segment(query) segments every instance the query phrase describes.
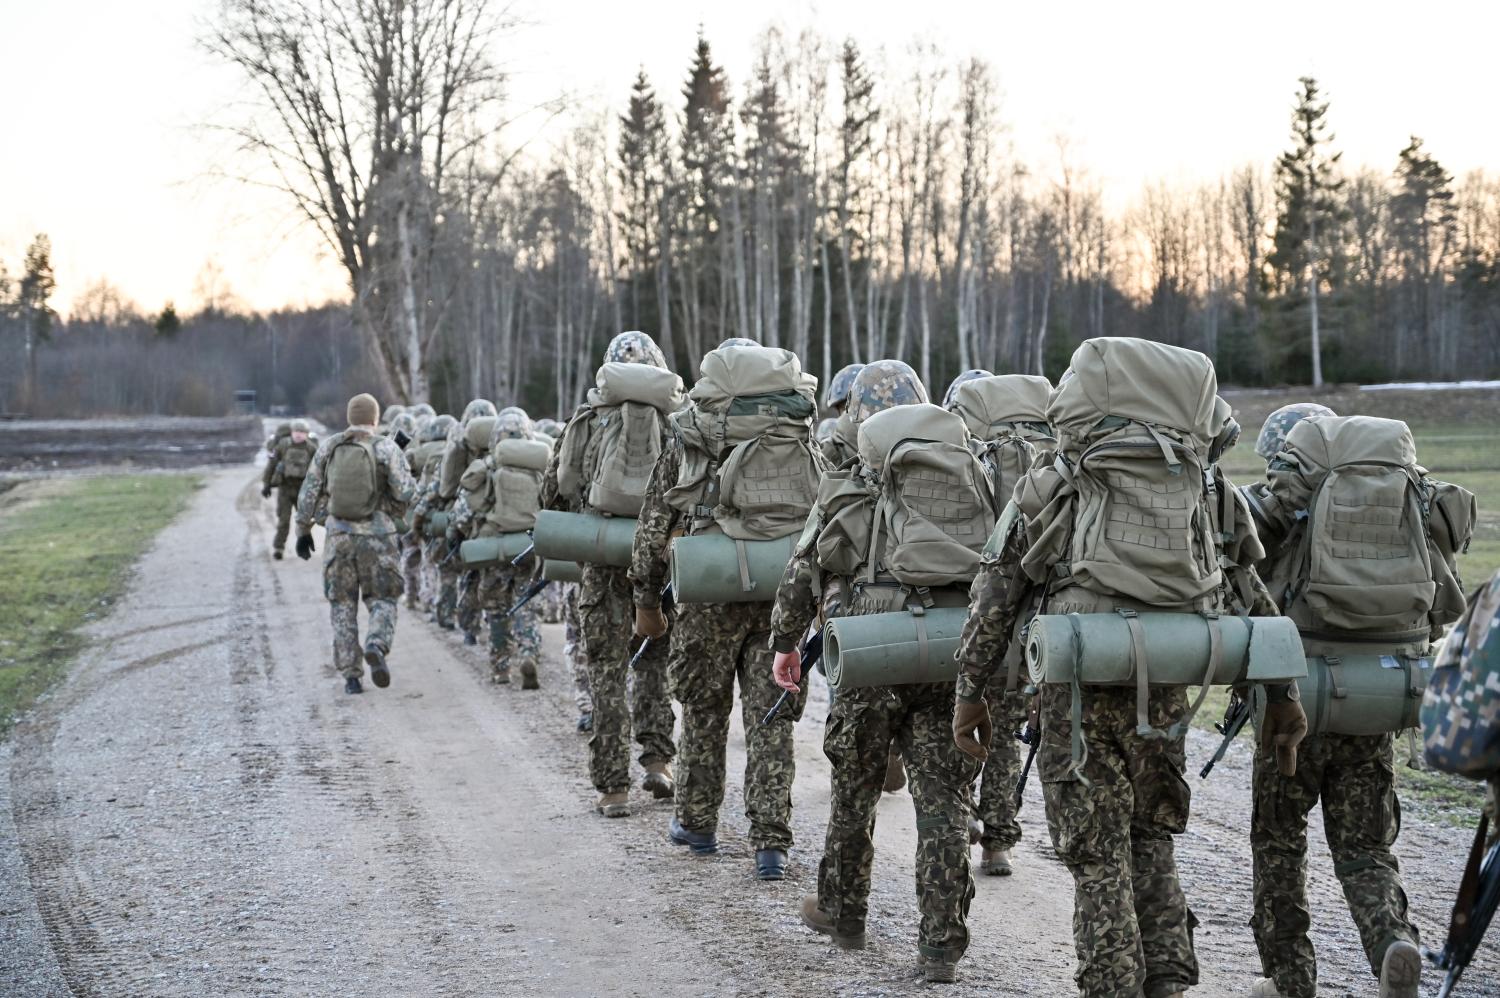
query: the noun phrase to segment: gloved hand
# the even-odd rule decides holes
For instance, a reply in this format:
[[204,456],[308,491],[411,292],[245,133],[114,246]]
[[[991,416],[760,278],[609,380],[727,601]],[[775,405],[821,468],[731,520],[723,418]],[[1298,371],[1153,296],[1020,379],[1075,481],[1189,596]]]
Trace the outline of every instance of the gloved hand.
[[1295,700],[1267,703],[1261,730],[1261,750],[1274,749],[1279,772],[1282,776],[1289,777],[1295,775],[1297,760],[1297,748],[1308,733],[1308,722],[1301,703]]
[[637,606],[635,610],[635,621],[634,630],[636,634],[654,640],[659,638],[666,634],[668,629],[668,623],[664,614],[660,608],[647,608]]
[[298,537],[296,543],[296,553],[299,558],[303,560],[309,560],[315,550],[313,539],[310,533]]
[[962,751],[980,761],[987,760],[993,732],[992,724],[986,703],[982,700],[975,703],[956,701],[952,724],[955,745]]
[[272,490],[271,486],[267,485],[262,487],[261,494],[262,498],[269,499],[272,494]]
[[778,687],[793,693],[800,692],[799,682],[801,677],[801,658],[798,651],[793,650],[786,652],[777,652],[773,664],[773,678]]

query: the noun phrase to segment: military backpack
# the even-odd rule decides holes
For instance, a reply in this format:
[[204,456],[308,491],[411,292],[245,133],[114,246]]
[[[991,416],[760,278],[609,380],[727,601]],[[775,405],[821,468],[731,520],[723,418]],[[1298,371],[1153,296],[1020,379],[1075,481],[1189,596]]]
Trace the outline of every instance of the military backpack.
[[329,514],[340,519],[354,521],[370,519],[378,509],[381,495],[380,482],[380,466],[373,438],[362,434],[344,438],[334,446],[328,457],[326,468],[326,486],[329,502]]
[[280,471],[282,479],[300,481],[306,477],[317,445],[310,439],[300,444],[288,441],[284,448]]
[[551,449],[548,444],[537,440],[501,439],[496,442],[488,459],[473,462],[463,478],[462,487],[469,493],[471,505],[484,508],[479,533],[484,536],[532,530],[539,512],[542,477],[549,461]]
[[1014,374],[979,378],[963,383],[957,391],[952,410],[963,419],[973,439],[971,446],[987,471],[997,503],[1002,507],[1012,498],[1016,485],[1030,468],[1042,450],[1050,451],[1054,442],[1044,414],[1053,387],[1045,377]]
[[566,427],[560,446],[558,474],[559,489],[567,497],[579,497],[586,508],[606,514],[629,517],[638,516],[655,462],[660,454],[666,417],[683,406],[682,380],[672,372],[649,365],[613,362],[602,365],[586,402]]

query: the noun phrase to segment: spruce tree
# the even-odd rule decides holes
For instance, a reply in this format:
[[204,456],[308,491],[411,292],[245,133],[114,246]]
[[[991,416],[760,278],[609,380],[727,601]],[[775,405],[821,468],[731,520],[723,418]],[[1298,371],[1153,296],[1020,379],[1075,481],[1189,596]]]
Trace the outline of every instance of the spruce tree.
[[626,245],[629,306],[632,328],[659,328],[661,310],[666,303],[656,302],[655,316],[642,305],[653,285],[653,270],[660,252],[659,213],[667,182],[667,137],[664,111],[643,69],[633,83],[627,113],[620,118],[621,131],[618,150],[619,163],[618,176],[624,202],[618,216]]
[[1418,339],[1418,349],[1439,356],[1446,345],[1437,334],[1444,278],[1457,238],[1456,209],[1451,177],[1425,149],[1421,139],[1413,135],[1407,147],[1400,152],[1395,176],[1397,186],[1389,201],[1390,221],[1399,270],[1396,351],[1395,362],[1398,370],[1410,362],[1410,339]]

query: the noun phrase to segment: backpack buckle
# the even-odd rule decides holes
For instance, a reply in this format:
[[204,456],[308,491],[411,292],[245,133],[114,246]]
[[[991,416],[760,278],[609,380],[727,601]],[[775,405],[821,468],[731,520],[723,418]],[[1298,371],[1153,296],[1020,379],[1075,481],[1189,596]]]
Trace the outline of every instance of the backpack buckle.
[[921,605],[925,608],[930,608],[934,606],[935,602],[932,596],[930,587],[924,586],[919,586],[914,589],[915,593],[921,601]]

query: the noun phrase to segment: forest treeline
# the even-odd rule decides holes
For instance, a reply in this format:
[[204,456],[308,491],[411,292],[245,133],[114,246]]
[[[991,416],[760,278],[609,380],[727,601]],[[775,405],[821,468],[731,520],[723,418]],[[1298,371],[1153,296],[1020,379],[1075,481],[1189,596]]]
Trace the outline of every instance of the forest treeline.
[[[544,108],[574,121],[546,151],[516,146],[504,86],[504,53],[522,31],[490,0],[228,0],[205,44],[267,95],[257,113],[232,123],[246,150],[322,234],[349,279],[349,306],[276,317],[299,372],[278,385],[279,400],[300,407],[307,392],[341,393],[355,376],[381,384],[389,397],[428,398],[450,409],[479,394],[541,413],[567,412],[590,383],[604,343],[622,328],[650,331],[689,381],[703,352],[730,335],[794,349],[820,377],[851,361],[893,356],[909,361],[937,391],[962,368],[1059,374],[1074,346],[1089,335],[1136,335],[1196,348],[1214,357],[1223,382],[1249,385],[1495,376],[1500,373],[1500,177],[1475,172],[1456,179],[1416,135],[1385,164],[1348,166],[1338,154],[1337,108],[1308,77],[1265,99],[1285,102],[1289,125],[1284,147],[1196,187],[1153,182],[1126,199],[1105,190],[1064,144],[1042,161],[1021,161],[1006,141],[997,67],[918,46],[896,58],[867,54],[857,41],[768,28],[755,42],[750,78],[731,81],[702,36],[675,81],[635,77],[606,115]],[[269,371],[267,320],[210,309],[163,333],[156,318],[71,316],[38,341],[39,392],[92,366],[118,378],[122,360],[165,378],[195,376],[211,399],[222,387],[242,387]],[[37,319],[19,280],[0,281],[9,335]],[[165,387],[130,393],[130,404],[187,405]],[[0,406],[22,389],[0,377]]]

